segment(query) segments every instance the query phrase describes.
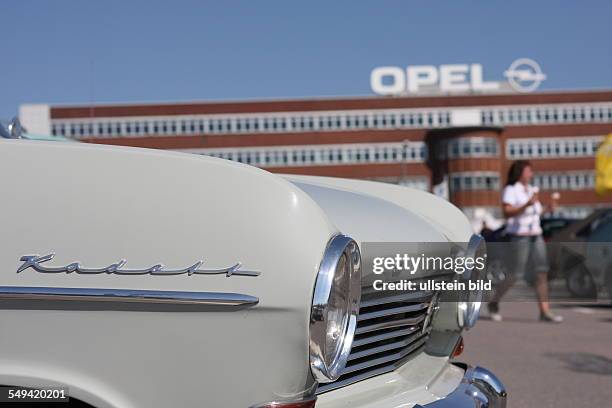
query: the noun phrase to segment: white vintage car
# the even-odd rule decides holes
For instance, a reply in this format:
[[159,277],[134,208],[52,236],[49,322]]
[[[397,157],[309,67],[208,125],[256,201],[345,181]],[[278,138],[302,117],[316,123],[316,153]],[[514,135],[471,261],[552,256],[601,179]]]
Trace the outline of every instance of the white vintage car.
[[488,370],[457,363],[452,358],[462,345],[461,331],[476,322],[478,301],[438,303],[435,294],[381,296],[361,285],[366,278],[359,251],[363,242],[470,242],[469,247],[482,246],[464,215],[452,205],[425,192],[374,182],[300,176],[280,176],[249,166],[218,159],[171,152],[76,143],[23,140],[15,130],[0,138],[0,384],[9,387],[65,387],[73,405],[103,408],[231,407],[288,408],[506,407],[506,392],[502,383]]

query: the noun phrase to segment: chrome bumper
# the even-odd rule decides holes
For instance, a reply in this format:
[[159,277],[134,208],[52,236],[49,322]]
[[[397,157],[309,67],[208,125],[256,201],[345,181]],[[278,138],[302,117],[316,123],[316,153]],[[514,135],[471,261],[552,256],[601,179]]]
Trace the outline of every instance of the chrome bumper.
[[442,399],[425,405],[417,405],[413,408],[506,408],[507,393],[503,384],[495,375],[485,368],[477,367],[472,367],[461,364],[456,365],[465,368],[466,372],[459,386],[451,393]]

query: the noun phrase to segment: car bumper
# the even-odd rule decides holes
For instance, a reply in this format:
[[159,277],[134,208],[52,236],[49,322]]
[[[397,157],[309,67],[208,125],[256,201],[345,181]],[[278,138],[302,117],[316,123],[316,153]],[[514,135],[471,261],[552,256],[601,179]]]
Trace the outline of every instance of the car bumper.
[[481,367],[462,366],[465,368],[465,374],[459,385],[455,390],[445,397],[436,401],[423,405],[415,405],[415,408],[506,408],[507,393],[503,384],[493,373],[486,369]]
[[502,382],[490,371],[480,367],[473,367],[460,363],[449,363],[447,358],[434,357],[422,354],[395,371],[346,386],[319,395],[316,404],[317,408],[464,408],[506,408],[506,391]]

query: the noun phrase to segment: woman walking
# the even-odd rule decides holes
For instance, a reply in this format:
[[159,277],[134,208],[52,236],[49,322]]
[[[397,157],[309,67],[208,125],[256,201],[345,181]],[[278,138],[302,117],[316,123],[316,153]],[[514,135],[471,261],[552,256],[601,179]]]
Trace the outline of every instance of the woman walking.
[[[542,235],[542,230],[540,224],[540,216],[545,210],[539,200],[538,195],[538,188],[531,185],[533,174],[530,162],[523,160],[513,162],[508,173],[507,182],[502,195],[502,207],[504,216],[507,220],[506,232],[509,238],[514,267],[512,273],[497,287],[494,295],[488,306],[490,316],[493,321],[501,321],[502,317],[499,311],[499,303],[504,294],[510,289],[516,278],[521,272],[526,275],[528,271],[535,274],[535,288],[540,314],[540,321],[559,323],[564,319],[550,310],[548,292],[548,276],[549,268],[545,244]],[[546,211],[554,211],[557,202],[553,201]]]

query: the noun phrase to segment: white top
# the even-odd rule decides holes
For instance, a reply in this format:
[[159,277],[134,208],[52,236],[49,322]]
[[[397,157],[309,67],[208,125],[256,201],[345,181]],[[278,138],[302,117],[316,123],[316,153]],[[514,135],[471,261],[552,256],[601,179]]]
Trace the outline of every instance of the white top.
[[[521,213],[513,217],[507,218],[507,226],[506,230],[509,234],[530,236],[543,234],[540,224],[540,215],[543,211],[542,204],[538,201],[528,207]],[[538,188],[533,186],[527,186],[517,181],[515,184],[506,186],[503,191],[502,200],[503,204],[508,204],[514,207],[520,207],[527,203],[532,196],[538,192]]]

